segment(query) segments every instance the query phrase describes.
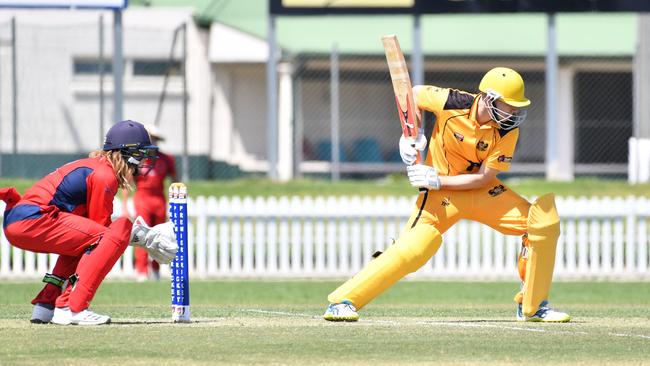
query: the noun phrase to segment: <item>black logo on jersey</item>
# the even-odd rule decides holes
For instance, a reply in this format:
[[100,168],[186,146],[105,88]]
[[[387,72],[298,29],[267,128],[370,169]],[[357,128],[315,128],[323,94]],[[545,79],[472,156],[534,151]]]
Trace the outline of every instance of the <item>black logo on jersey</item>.
[[489,192],[490,196],[495,197],[503,193],[507,190],[503,185],[498,185],[493,188],[494,189],[489,190]]
[[453,132],[454,137],[458,140],[462,142],[463,140],[464,142],[464,136],[461,134],[457,132]]
[[480,169],[481,165],[481,163],[475,162],[473,162],[469,160],[466,161],[469,163],[469,164],[466,169],[467,172],[471,172],[475,170],[476,169]]
[[479,151],[486,151],[489,145],[483,141],[479,141],[476,145],[476,149]]
[[445,207],[449,206],[451,204],[450,199],[449,197],[444,197],[441,203],[442,206]]
[[504,155],[500,155],[497,159],[498,162],[505,162],[510,163],[512,161],[512,157],[509,157]]

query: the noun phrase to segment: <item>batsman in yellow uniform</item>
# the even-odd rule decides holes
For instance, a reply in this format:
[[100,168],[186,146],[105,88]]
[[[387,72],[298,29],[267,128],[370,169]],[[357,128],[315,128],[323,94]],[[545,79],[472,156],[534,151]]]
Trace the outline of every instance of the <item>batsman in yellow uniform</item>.
[[526,116],[526,108],[532,103],[524,96],[524,81],[517,72],[509,68],[497,67],[487,72],[481,80],[478,95],[458,90],[433,86],[415,86],[413,92],[418,108],[434,113],[436,122],[424,164],[415,164],[417,150],[423,150],[428,142],[422,133],[413,147],[403,136],[400,142],[400,153],[406,165],[410,185],[427,188],[418,197],[414,211],[397,241],[358,273],[328,296],[330,303],[324,315],[325,320],[338,321],[355,321],[359,318],[357,311],[399,280],[423,266],[436,252],[442,243],[442,234],[459,220],[466,219],[481,222],[506,235],[519,235],[523,237],[522,253],[519,259],[519,271],[522,278],[521,291],[514,297],[518,305],[517,321],[566,322],[570,320],[570,315],[552,309],[548,302],[560,225],[553,194],[543,195],[531,204],[500,181],[496,174],[509,170],[519,134],[519,126]]

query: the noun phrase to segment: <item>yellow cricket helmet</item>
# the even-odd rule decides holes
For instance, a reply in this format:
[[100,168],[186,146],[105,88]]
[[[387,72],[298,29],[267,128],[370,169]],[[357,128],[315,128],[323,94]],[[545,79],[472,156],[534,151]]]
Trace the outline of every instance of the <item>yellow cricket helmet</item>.
[[488,71],[483,77],[479,85],[479,90],[482,92],[487,93],[491,92],[499,95],[499,99],[511,106],[519,108],[528,106],[532,103],[524,96],[524,82],[520,74],[510,68],[502,67],[497,67]]

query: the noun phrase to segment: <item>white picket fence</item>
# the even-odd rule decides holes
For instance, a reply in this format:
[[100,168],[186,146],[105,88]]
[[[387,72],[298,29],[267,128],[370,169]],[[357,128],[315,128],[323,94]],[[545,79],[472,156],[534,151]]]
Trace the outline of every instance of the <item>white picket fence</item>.
[[[259,198],[196,197],[187,203],[190,216],[189,234],[190,278],[260,278],[264,277],[341,278],[353,275],[369,261],[374,250],[384,250],[399,233],[414,206],[414,199],[409,197],[281,197]],[[555,278],[643,279],[650,278],[648,249],[649,245],[648,222],[650,215],[650,202],[645,198],[570,198],[558,198],[557,205],[562,221],[562,234],[559,241],[556,259]],[[461,221],[445,233],[442,247],[434,257],[413,276],[421,278],[454,279],[516,279],[516,260],[521,238],[514,236],[504,236],[485,226],[473,222]],[[0,240],[0,278],[38,278],[53,267],[56,256],[22,251],[10,246],[3,234]],[[111,271],[110,277],[132,278],[135,274],[131,247]],[[168,275],[168,268],[163,266],[163,275]],[[115,209],[122,206],[116,199]]]

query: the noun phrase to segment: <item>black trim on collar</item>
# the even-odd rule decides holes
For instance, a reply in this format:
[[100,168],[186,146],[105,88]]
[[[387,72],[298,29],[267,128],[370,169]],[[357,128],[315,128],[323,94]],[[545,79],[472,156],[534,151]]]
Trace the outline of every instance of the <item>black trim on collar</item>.
[[499,132],[500,137],[504,137],[506,134],[510,132],[518,129],[520,127],[517,127],[512,129],[506,130],[504,130],[500,128],[497,128],[497,129]]
[[470,109],[475,98],[475,96],[455,89],[450,89],[448,97],[446,102],[443,108],[444,110],[465,109]]

